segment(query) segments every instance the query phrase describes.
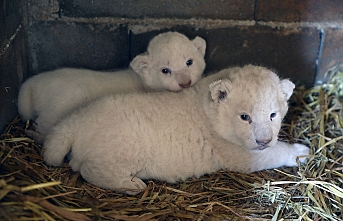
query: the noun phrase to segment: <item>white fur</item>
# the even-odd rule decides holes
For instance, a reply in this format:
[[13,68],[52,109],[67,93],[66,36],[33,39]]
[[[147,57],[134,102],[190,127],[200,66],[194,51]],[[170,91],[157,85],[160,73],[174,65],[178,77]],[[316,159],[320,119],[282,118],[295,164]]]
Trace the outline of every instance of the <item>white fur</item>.
[[[147,53],[138,56],[134,58],[129,69],[115,72],[103,72],[80,69],[66,68],[48,72],[42,73],[31,78],[24,83],[20,89],[18,100],[18,110],[24,121],[31,119],[35,121],[36,125],[36,132],[28,129],[27,134],[41,144],[47,132],[60,118],[82,104],[104,95],[111,93],[123,93],[136,90],[141,91],[150,89],[157,90],[162,90],[179,91],[194,84],[200,79],[205,66],[204,58],[206,46],[206,42],[202,38],[198,37],[191,41],[185,36],[176,32],[168,32],[159,35],[152,39],[148,46]],[[168,69],[172,71],[168,74],[161,73],[162,69]],[[189,60],[193,62],[191,65],[186,65]]]
[[[182,180],[192,176],[198,177],[204,174],[223,169],[241,172],[250,172],[283,166],[297,166],[296,156],[309,154],[309,148],[300,144],[290,144],[278,141],[277,136],[281,126],[281,122],[288,109],[287,100],[293,91],[294,85],[290,80],[281,80],[271,71],[262,67],[249,65],[242,68],[235,68],[227,69],[203,79],[195,86],[179,93],[145,93],[119,94],[104,97],[77,110],[56,125],[47,136],[44,145],[44,158],[47,164],[58,166],[62,164],[66,155],[70,152],[70,165],[74,171],[80,171],[83,177],[89,182],[103,188],[113,189],[131,194],[138,193],[147,186],[142,180],[151,178],[171,182]],[[242,115],[250,115],[250,121],[242,120]]]

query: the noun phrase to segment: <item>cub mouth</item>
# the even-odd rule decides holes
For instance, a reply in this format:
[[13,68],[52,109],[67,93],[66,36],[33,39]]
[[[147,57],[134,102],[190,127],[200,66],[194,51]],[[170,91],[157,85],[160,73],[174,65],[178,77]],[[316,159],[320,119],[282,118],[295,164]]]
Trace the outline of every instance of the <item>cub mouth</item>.
[[270,146],[264,145],[260,145],[262,146],[257,146],[257,147],[253,149],[257,150],[263,150],[269,147]]

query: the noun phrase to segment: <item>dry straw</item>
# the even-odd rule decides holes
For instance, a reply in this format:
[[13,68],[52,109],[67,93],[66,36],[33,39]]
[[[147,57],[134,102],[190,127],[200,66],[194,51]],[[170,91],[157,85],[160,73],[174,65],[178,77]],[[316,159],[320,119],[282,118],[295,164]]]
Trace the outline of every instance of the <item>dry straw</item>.
[[248,174],[242,174],[226,171],[222,171],[204,176],[199,179],[190,179],[173,185],[151,180],[147,181],[149,187],[142,193],[133,197],[102,189],[85,182],[79,174],[71,171],[67,164],[62,167],[49,167],[45,165],[41,156],[42,148],[24,135],[26,125],[21,123],[19,117],[13,120],[0,138],[0,220],[136,220],[140,221],[149,220],[343,220],[343,163],[343,120],[342,116],[343,90],[343,65],[337,65],[327,72],[330,78],[327,84],[316,86],[310,89],[298,87],[290,103],[290,109],[280,133],[280,139],[303,143],[311,147],[311,153],[306,164],[299,167],[289,168],[281,168]]

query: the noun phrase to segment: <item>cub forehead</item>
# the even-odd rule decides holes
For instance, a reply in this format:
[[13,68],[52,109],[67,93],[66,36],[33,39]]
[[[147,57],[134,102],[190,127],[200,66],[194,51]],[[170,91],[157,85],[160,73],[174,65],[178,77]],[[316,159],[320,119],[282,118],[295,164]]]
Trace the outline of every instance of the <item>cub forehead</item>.
[[250,105],[266,105],[270,106],[278,103],[280,92],[279,94],[279,89],[276,83],[272,80],[268,78],[258,78],[252,81],[251,78],[243,81],[233,81],[232,84],[231,90],[229,94],[229,98],[236,98],[237,102],[243,103],[247,103]]
[[231,90],[231,94],[236,96],[240,95],[243,98],[257,99],[262,98],[273,98],[277,97],[279,88],[276,86],[279,86],[269,79],[265,78],[265,79],[261,78],[260,79],[256,79],[256,81],[247,80],[243,81],[233,81],[232,84]]
[[194,46],[195,45],[183,45],[183,46],[176,44],[172,44],[168,45],[164,45],[162,48],[157,49],[150,53],[150,56],[157,58],[154,60],[163,60],[167,61],[172,60],[193,59],[200,59],[201,57],[200,55]]
[[163,52],[174,51],[186,51],[191,48],[194,49],[195,47],[193,43],[186,36],[176,32],[166,32],[168,33],[164,33],[160,34],[151,40],[150,42],[147,50],[149,54],[159,53]]
[[264,88],[248,87],[232,87],[231,91],[228,95],[227,104],[232,105],[239,107],[243,110],[249,112],[265,110],[277,110],[280,104],[280,100],[277,95],[276,91],[272,92],[272,90],[264,90]]
[[[219,99],[219,101],[224,101],[226,100],[229,105],[236,105],[249,112],[255,109],[260,109],[257,107],[264,107],[261,109],[276,110],[280,105],[283,106],[286,99],[280,86],[280,78],[273,72],[267,68],[256,66],[248,65],[241,68],[233,68],[224,70],[217,76],[222,77],[208,85],[211,92],[212,99],[216,100],[215,98]],[[227,97],[227,99],[223,98]]]
[[233,73],[228,76],[231,80],[231,81],[238,85],[246,85],[252,88],[257,87],[255,88],[264,87],[272,87],[279,84],[280,80],[279,77],[272,71],[266,68],[257,66],[247,65]]
[[269,71],[265,71],[258,73],[253,73],[243,74],[235,73],[231,75],[226,79],[222,79],[217,82],[213,82],[212,85],[218,84],[219,81],[224,85],[226,85],[226,88],[229,89],[231,94],[239,94],[245,97],[256,98],[262,96],[272,97],[276,95],[279,88],[279,84],[280,80],[273,72]]
[[185,42],[189,40],[186,36],[178,32],[164,32],[166,33],[161,33],[153,38],[150,42],[149,47],[153,45],[164,44],[166,44],[170,42],[181,41],[185,41]]

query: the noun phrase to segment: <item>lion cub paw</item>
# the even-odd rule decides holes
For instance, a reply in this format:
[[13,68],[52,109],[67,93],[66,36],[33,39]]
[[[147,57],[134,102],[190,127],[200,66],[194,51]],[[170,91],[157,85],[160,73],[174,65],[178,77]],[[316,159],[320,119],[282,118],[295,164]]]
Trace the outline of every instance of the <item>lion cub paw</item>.
[[45,136],[33,130],[26,129],[25,132],[26,135],[32,139],[37,143],[39,144],[43,144]]
[[123,189],[122,193],[123,192],[130,195],[134,195],[138,194],[148,186],[139,178],[134,177],[130,177],[125,179],[122,181]]
[[305,163],[306,159],[306,155],[307,157],[310,153],[310,148],[305,145],[296,143],[291,146],[293,150],[291,156],[289,164],[289,166],[297,166],[296,158],[299,157],[299,160],[302,164]]
[[301,144],[294,144],[292,145],[296,148],[297,152],[297,156],[303,156],[300,158],[299,159],[301,163],[305,163],[306,159],[305,155],[306,156],[308,156],[310,153],[310,148],[305,145]]

